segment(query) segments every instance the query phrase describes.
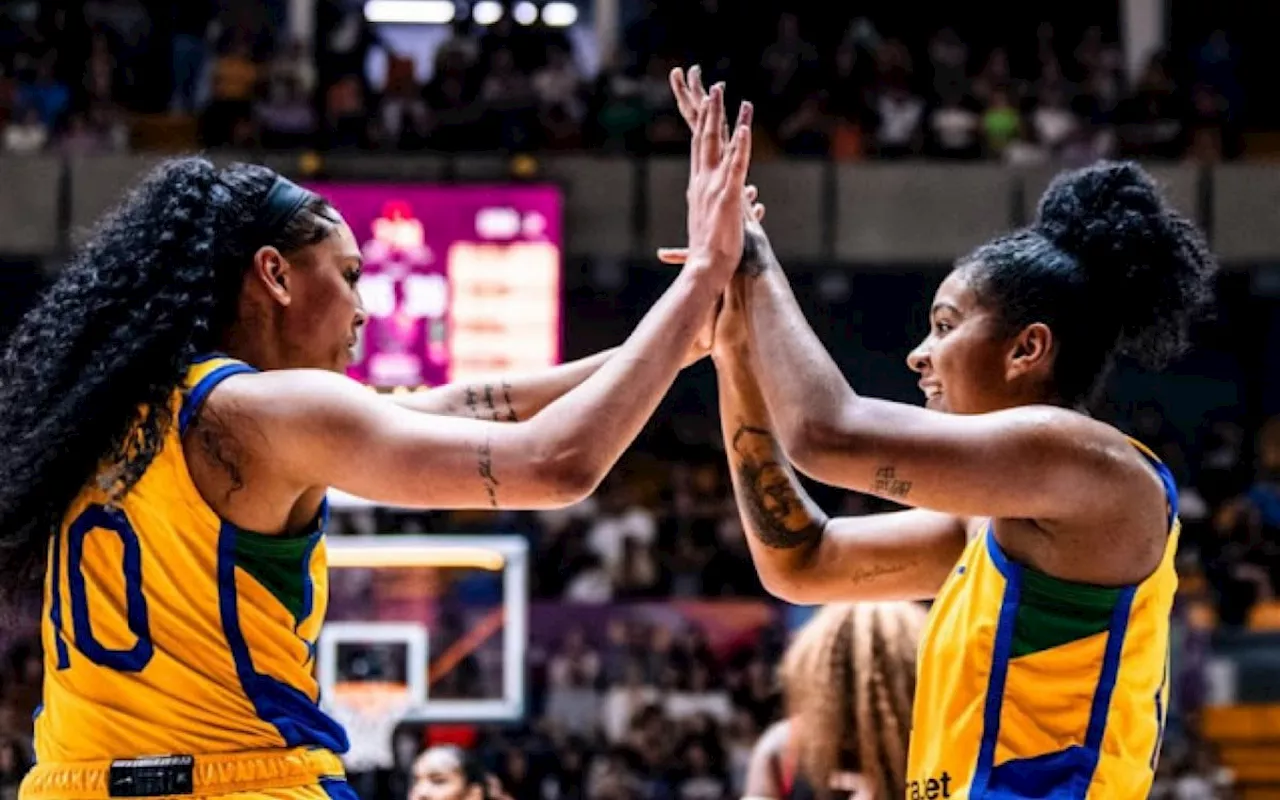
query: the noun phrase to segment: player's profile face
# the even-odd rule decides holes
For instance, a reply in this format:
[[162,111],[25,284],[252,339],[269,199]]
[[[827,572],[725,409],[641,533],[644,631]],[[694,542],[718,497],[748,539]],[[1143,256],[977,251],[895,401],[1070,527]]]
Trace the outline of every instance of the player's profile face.
[[444,749],[434,748],[426,751],[416,761],[413,768],[413,785],[410,791],[410,800],[477,800],[480,793],[477,787],[468,787],[463,773],[462,765],[454,752]]
[[365,314],[357,287],[363,263],[359,246],[349,226],[342,220],[331,234],[299,255],[293,291],[296,299],[286,335],[298,366],[343,372],[351,363],[359,329],[364,324]]
[[996,335],[993,315],[978,302],[978,297],[971,283],[970,271],[963,266],[952,271],[939,287],[930,306],[928,334],[907,357],[909,367],[920,375],[919,387],[924,394],[926,408],[949,413],[983,413],[1005,407],[1001,391],[1004,384],[1004,343]]

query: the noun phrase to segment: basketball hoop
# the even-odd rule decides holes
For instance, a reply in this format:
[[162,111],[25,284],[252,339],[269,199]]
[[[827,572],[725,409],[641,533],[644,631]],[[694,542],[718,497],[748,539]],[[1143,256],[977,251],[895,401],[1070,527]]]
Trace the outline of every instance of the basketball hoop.
[[384,681],[343,681],[333,685],[325,696],[323,704],[327,712],[346,729],[352,747],[342,759],[349,771],[358,772],[374,769],[391,769],[395,766],[393,735],[396,727],[414,705],[413,694],[408,684]]

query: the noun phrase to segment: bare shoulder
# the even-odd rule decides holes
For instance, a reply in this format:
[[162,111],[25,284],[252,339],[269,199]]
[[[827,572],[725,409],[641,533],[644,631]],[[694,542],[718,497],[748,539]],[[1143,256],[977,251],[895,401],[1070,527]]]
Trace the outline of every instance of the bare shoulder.
[[[1163,494],[1162,485],[1157,474],[1130,438],[1114,426],[1069,409],[1049,406],[1027,406],[994,413],[1002,418],[1001,430],[1007,435],[1018,438],[1028,447],[1042,449],[1045,458],[1058,460],[1071,465],[1074,479],[1089,484],[1100,493],[1091,495],[1100,501],[1112,496],[1125,498],[1124,506],[1131,506],[1135,491],[1143,497],[1150,496],[1158,500]],[[1153,488],[1158,491],[1154,493],[1145,491]]]
[[[1056,488],[1074,499],[1072,513],[1056,518],[996,520],[997,538],[1018,558],[1055,577],[1103,585],[1135,584],[1153,572],[1163,556],[1168,533],[1168,505],[1163,481],[1156,468],[1128,436],[1111,425],[1065,409],[1036,407],[1020,411],[1015,425],[1029,425],[1023,432],[1044,448],[1046,457],[1071,465]],[[1115,558],[1097,559],[1098,552],[1108,552]]]

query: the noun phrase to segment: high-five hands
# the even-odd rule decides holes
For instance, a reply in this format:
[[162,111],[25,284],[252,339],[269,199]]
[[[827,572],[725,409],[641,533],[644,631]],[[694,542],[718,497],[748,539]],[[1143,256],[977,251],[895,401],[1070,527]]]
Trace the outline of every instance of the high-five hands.
[[[708,92],[703,86],[700,67],[694,65],[686,75],[682,69],[676,67],[670,74],[670,84],[680,112],[696,139],[700,133],[706,134],[710,126],[720,130],[720,140],[728,136],[728,131],[722,120],[711,119],[708,115],[713,105],[709,101],[713,95],[722,98],[724,84],[718,83]],[[733,290],[727,290],[725,298],[717,306],[706,326],[696,339],[685,364],[692,363],[709,353],[719,344],[730,345],[729,341],[719,342],[727,335],[737,339],[738,330],[733,330],[741,313],[741,297],[729,297]],[[758,202],[758,189],[754,186],[745,186],[743,193],[743,223],[746,236],[754,240],[753,244],[758,247],[769,246],[762,225],[766,211],[765,206]],[[659,248],[657,255],[661,262],[674,265],[685,264],[690,258],[691,247],[681,248]],[[734,313],[727,315],[722,311],[727,302],[732,304]]]
[[[661,259],[666,263],[687,264],[690,269],[711,269],[726,285],[741,257],[744,234],[741,221],[755,199],[755,192],[746,190],[745,179],[750,159],[752,106],[748,101],[741,104],[736,124],[731,132],[726,122],[723,99],[723,84],[717,84],[708,93],[699,86],[699,93],[686,92],[679,101],[692,132],[689,181],[687,190],[689,247]],[[716,313],[713,309],[703,331],[698,335],[685,361],[687,366],[711,352]]]

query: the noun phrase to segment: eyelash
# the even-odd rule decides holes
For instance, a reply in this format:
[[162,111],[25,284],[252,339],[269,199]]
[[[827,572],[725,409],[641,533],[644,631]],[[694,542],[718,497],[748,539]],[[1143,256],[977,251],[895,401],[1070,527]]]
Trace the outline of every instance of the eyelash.
[[936,331],[940,333],[944,333],[955,328],[950,323],[944,322],[937,322],[934,327]]

